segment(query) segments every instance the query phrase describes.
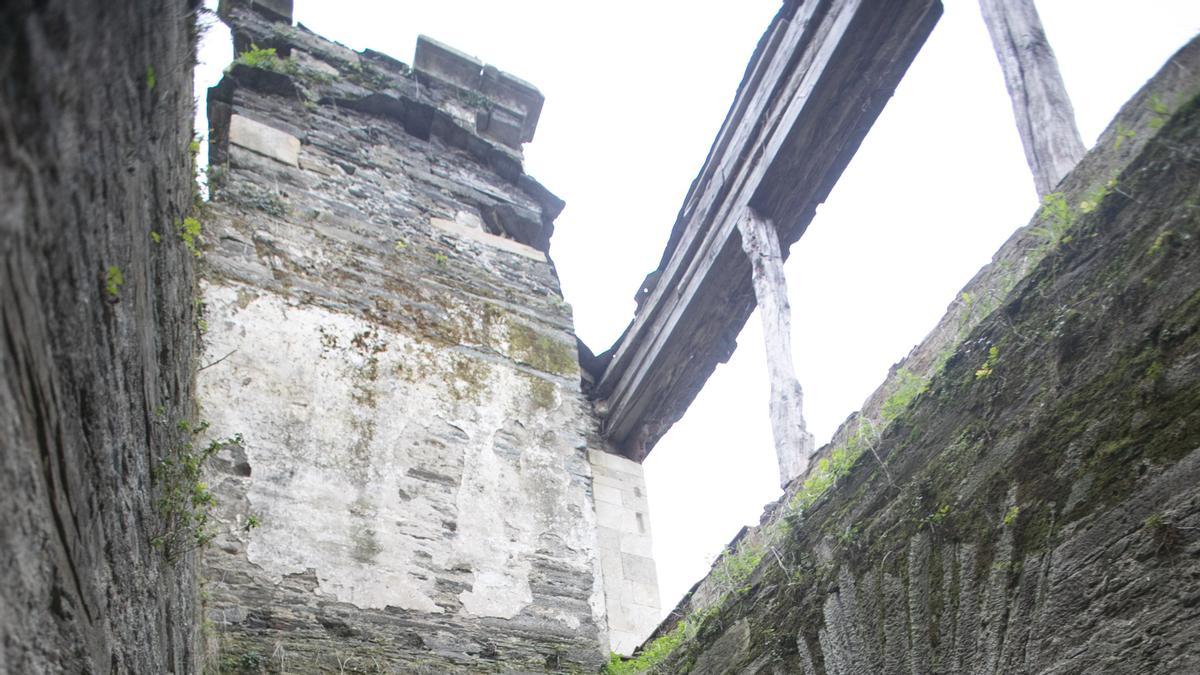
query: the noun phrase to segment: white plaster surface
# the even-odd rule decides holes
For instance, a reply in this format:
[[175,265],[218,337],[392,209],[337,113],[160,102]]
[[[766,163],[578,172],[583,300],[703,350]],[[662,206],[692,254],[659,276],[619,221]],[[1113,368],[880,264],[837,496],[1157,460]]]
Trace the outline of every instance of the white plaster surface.
[[[247,559],[277,582],[287,575],[314,570],[322,592],[363,608],[397,607],[435,613],[458,611],[469,616],[511,618],[531,606],[530,565],[553,542],[553,552],[568,565],[590,570],[594,554],[592,508],[584,484],[567,470],[572,458],[586,476],[587,465],[579,455],[578,402],[551,379],[554,395],[550,406],[532,405],[534,377],[509,361],[432,345],[353,316],[327,310],[242,285],[205,285],[208,325],[206,360],[229,357],[198,375],[202,413],[218,434],[243,432],[248,462],[253,471],[247,494],[250,512],[260,515],[263,525],[250,536]],[[463,577],[468,589],[452,595],[438,588],[439,577]],[[544,617],[578,628],[580,618],[547,610]]]

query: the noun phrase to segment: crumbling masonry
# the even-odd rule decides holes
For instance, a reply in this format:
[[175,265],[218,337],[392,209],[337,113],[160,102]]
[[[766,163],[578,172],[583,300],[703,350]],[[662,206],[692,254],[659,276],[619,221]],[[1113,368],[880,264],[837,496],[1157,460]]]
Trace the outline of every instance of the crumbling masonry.
[[[204,235],[214,244],[203,283],[206,367],[197,375],[201,413],[218,435],[243,434],[244,442],[224,449],[214,483],[222,521],[231,526],[204,558],[212,652],[223,665],[262,658],[295,671],[329,669],[340,657],[430,672],[485,670],[502,661],[510,668],[598,667],[609,648],[630,652],[658,622],[659,606],[641,465],[607,451],[583,395],[571,317],[547,253],[554,220],[564,203],[522,171],[521,145],[534,137],[543,97],[532,85],[427,38],[419,39],[412,67],[375,52],[356,53],[293,25],[286,13],[232,3],[223,13],[242,57],[209,94],[214,180]],[[262,525],[249,532],[239,526],[252,514]]]

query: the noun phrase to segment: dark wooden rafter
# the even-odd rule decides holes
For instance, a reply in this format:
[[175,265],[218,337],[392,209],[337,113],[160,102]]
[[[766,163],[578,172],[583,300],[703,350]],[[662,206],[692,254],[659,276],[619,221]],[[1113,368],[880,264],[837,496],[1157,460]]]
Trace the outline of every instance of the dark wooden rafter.
[[936,0],[820,0],[809,2],[785,2],[757,47],[730,110],[702,168],[685,199],[657,271],[655,287],[647,290],[632,323],[617,344],[592,393],[605,413],[604,433],[625,455],[640,461],[669,427],[680,418],[718,364],[727,360],[736,346],[736,337],[756,304],[749,265],[737,233],[737,220],[749,207],[775,225],[784,256],[809,224],[818,205],[824,201],[940,16],[942,4]]

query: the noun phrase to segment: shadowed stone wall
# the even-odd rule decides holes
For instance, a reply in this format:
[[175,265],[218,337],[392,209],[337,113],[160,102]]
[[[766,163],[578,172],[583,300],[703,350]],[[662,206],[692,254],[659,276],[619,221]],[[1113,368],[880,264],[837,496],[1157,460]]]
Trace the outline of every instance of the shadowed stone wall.
[[0,673],[179,673],[196,671],[194,554],[183,551],[171,562],[150,543],[164,528],[154,503],[164,492],[153,471],[187,442],[177,422],[193,419],[192,374],[195,338],[192,257],[174,229],[192,208],[192,71],[197,1],[9,0],[0,4],[0,515]]

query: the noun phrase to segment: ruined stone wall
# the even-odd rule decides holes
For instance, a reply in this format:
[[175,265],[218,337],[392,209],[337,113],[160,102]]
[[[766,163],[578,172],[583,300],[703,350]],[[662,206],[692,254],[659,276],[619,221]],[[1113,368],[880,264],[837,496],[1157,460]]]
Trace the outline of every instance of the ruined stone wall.
[[595,424],[582,397],[571,315],[546,252],[554,218],[563,204],[522,171],[520,148],[533,134],[542,99],[532,86],[427,39],[420,40],[413,68],[375,52],[357,53],[291,25],[283,13],[248,10],[232,3],[224,10],[238,51],[272,48],[275,55],[243,56],[208,97],[213,129],[214,198],[204,218],[208,271],[203,279],[206,365],[197,377],[202,410],[215,436],[242,435],[243,441],[222,450],[212,480],[223,530],[204,560],[211,662],[222,668],[298,672],[469,672],[596,668],[607,652],[587,435]]
[[164,492],[153,471],[187,442],[177,424],[192,418],[192,376],[194,345],[192,256],[175,229],[192,207],[191,120],[196,1],[11,0],[0,4],[0,514],[0,673],[180,673],[196,671],[194,555],[184,550],[170,560],[150,543],[164,528],[155,502]]
[[1044,211],[1034,221],[1046,233],[1025,277],[1013,281],[995,308],[973,324],[924,388],[891,411],[882,427],[841,447],[860,451],[824,467],[829,483],[795,485],[736,546],[660,631],[655,673],[964,673],[1191,672],[1200,667],[1196,615],[1200,518],[1200,247],[1200,82],[1196,78],[1200,40],[1180,51],[1121,113],[1086,161],[1064,182],[1066,210]]

